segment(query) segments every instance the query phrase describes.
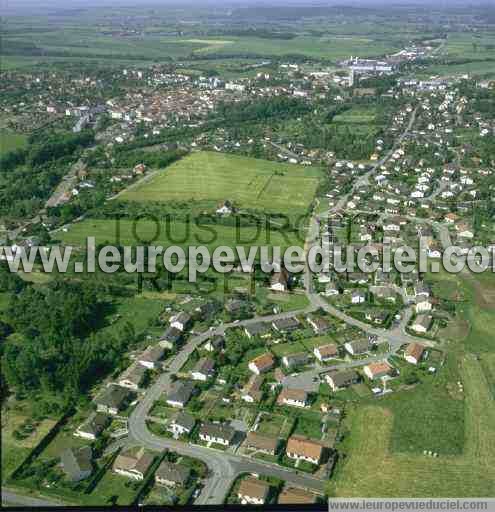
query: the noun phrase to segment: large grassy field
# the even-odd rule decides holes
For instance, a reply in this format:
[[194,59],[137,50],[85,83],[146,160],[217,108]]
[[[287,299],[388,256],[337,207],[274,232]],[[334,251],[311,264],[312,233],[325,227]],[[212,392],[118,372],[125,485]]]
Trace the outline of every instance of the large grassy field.
[[390,409],[374,405],[353,409],[347,420],[351,431],[348,441],[348,457],[342,468],[337,472],[335,486],[330,490],[334,495],[344,497],[440,497],[493,496],[495,492],[495,472],[493,466],[495,455],[495,408],[489,385],[478,361],[470,354],[461,359],[461,376],[465,391],[465,441],[462,455],[431,457],[422,454],[402,453],[393,453],[390,447],[395,418]]
[[157,224],[148,220],[144,220],[135,222],[127,220],[120,221],[120,237],[117,236],[117,220],[105,220],[89,219],[72,225],[66,233],[58,233],[57,237],[65,244],[84,247],[88,236],[95,236],[97,245],[105,242],[133,246],[150,244],[165,247],[176,245],[186,248],[191,245],[206,245],[210,250],[220,246],[260,246],[265,245],[278,246],[285,248],[291,245],[303,244],[294,233],[282,233],[273,230],[269,232],[265,229],[253,227],[243,227],[238,231],[235,226],[212,225],[198,226],[192,222],[189,224],[177,221],[163,221]]
[[393,413],[393,426],[390,442],[390,450],[395,453],[409,453],[421,454],[426,450],[437,452],[440,456],[461,454],[463,449],[465,433],[464,410],[464,403],[462,395],[457,390],[456,382],[460,380],[455,357],[450,355],[439,374],[433,377],[426,378],[422,384],[405,393],[393,393],[382,400],[381,404]]
[[217,203],[229,200],[242,209],[253,209],[295,215],[305,213],[316,192],[321,170],[314,168],[305,168],[297,165],[285,164],[239,156],[207,152],[198,152],[190,155],[172,165],[149,181],[121,195],[119,200],[138,201],[203,201]]

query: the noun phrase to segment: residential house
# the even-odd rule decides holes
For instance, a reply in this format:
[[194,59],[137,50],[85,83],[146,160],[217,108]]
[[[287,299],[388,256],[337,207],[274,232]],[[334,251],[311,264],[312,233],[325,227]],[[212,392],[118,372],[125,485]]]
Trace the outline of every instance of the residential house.
[[321,362],[325,362],[338,357],[338,349],[337,345],[332,343],[333,344],[328,344],[317,347],[315,347],[313,352],[316,358]]
[[97,412],[90,415],[90,416],[84,423],[80,425],[74,433],[75,437],[80,437],[84,439],[96,440],[103,431],[108,425],[110,423],[110,419],[108,415],[100,412]]
[[146,368],[137,363],[135,363],[125,370],[119,378],[118,383],[121,386],[129,389],[133,391],[138,391],[140,387],[144,381],[146,372]]
[[277,401],[277,405],[285,405],[299,407],[303,408],[309,405],[308,393],[301,389],[296,389],[284,388],[279,395]]
[[384,324],[387,319],[390,313],[385,310],[379,309],[371,309],[366,311],[365,316],[366,320],[373,322],[375,324],[380,325]]
[[192,322],[192,317],[188,313],[182,312],[177,315],[173,316],[170,320],[170,326],[175,328],[182,332],[186,331],[190,326]]
[[412,364],[417,365],[421,361],[425,348],[422,344],[418,343],[410,343],[406,348],[404,356],[405,360]]
[[308,316],[306,319],[313,329],[316,335],[317,334],[323,334],[329,331],[331,327],[331,323],[327,320],[325,318],[319,317],[314,317]]
[[238,315],[249,308],[249,304],[247,301],[238,299],[229,299],[225,305],[225,310],[231,315]]
[[191,469],[183,465],[177,463],[173,463],[163,460],[160,464],[155,473],[155,481],[158,485],[162,485],[170,487],[174,487],[178,486],[185,487],[187,484],[191,476]]
[[61,466],[68,479],[72,482],[77,482],[90,476],[92,472],[92,449],[88,445],[81,448],[68,448],[63,451],[60,457],[61,461]]
[[117,414],[126,407],[130,400],[131,394],[128,389],[112,384],[104,389],[94,400],[97,407],[97,411],[113,415]]
[[276,454],[279,443],[278,438],[259,434],[253,431],[252,431],[247,434],[245,444],[246,448],[274,456]]
[[328,384],[334,392],[344,389],[358,382],[359,382],[359,375],[353,370],[335,370],[325,374],[325,379]]
[[349,354],[354,355],[358,355],[367,353],[369,350],[369,342],[366,340],[356,340],[356,341],[345,343],[344,347]]
[[168,430],[176,436],[189,435],[192,431],[196,423],[196,421],[194,417],[188,413],[182,411],[177,413],[168,426]]
[[363,370],[365,374],[369,379],[374,380],[390,375],[393,369],[385,360],[381,362],[374,362],[369,364],[365,366]]
[[302,436],[294,435],[289,438],[286,449],[287,456],[292,459],[301,460],[315,464],[319,464],[325,451],[325,448],[323,444],[317,441]]
[[210,443],[220,444],[224,446],[230,446],[234,439],[236,433],[234,429],[227,425],[217,423],[209,422],[204,422],[201,426],[199,434],[199,438],[203,441]]
[[360,290],[354,290],[351,295],[351,303],[356,305],[357,304],[363,304],[366,300],[366,294],[364,291]]
[[193,380],[201,381],[205,382],[209,379],[213,377],[215,373],[215,364],[213,360],[209,358],[203,357],[197,363],[193,369],[190,373]]
[[245,504],[256,505],[262,505],[266,502],[270,492],[270,487],[268,483],[257,479],[253,477],[247,477],[241,481],[237,494],[240,501]]
[[266,338],[271,336],[271,328],[269,324],[261,322],[256,322],[258,323],[253,323],[245,326],[244,331],[246,335],[250,339],[254,337]]
[[162,346],[158,345],[154,346],[150,346],[139,356],[138,361],[141,365],[148,369],[153,370],[158,369],[160,360],[164,357],[165,350]]
[[233,213],[233,206],[231,202],[227,200],[226,200],[217,207],[216,212],[217,215],[229,215]]
[[324,296],[335,296],[339,294],[339,289],[336,284],[335,282],[331,281],[326,285],[325,290],[323,293]]
[[222,336],[216,335],[208,340],[203,346],[204,349],[209,352],[217,352],[223,350],[223,349],[225,345],[225,338]]
[[249,363],[248,368],[254,373],[258,375],[265,373],[271,370],[275,366],[275,361],[271,353],[266,353],[259,356],[254,359]]
[[304,352],[299,352],[301,353],[289,354],[282,357],[282,362],[283,366],[289,369],[298,367],[303,366],[307,363],[309,358],[308,354]]
[[272,323],[274,329],[280,332],[291,332],[299,328],[300,325],[298,320],[294,317],[287,317],[289,318],[284,318],[276,320]]
[[415,308],[416,313],[423,313],[431,311],[433,306],[431,302],[429,300],[425,299],[421,299],[416,303]]
[[194,392],[195,387],[193,382],[187,381],[177,380],[171,384],[171,389],[166,398],[166,403],[172,407],[179,408],[183,408],[187,403],[190,399]]
[[432,324],[433,320],[432,315],[423,314],[419,314],[416,318],[411,325],[411,329],[421,334],[426,333],[430,328]]
[[126,476],[135,480],[142,481],[153,462],[155,457],[151,453],[146,452],[144,448],[139,448],[137,451],[134,447],[119,454],[113,464],[113,471],[121,475]]
[[252,375],[244,388],[241,395],[242,400],[249,403],[253,403],[261,401],[263,393],[262,390],[262,385],[264,380],[263,376],[258,375],[254,374],[256,375]]
[[289,275],[286,269],[282,269],[280,272],[276,272],[271,276],[270,287],[271,290],[276,291],[284,292],[288,290]]
[[374,286],[371,291],[374,295],[378,299],[392,303],[396,303],[396,292],[391,288],[387,286]]
[[162,337],[160,338],[159,343],[160,346],[167,349],[172,349],[176,347],[179,343],[183,334],[181,330],[171,326],[169,326]]

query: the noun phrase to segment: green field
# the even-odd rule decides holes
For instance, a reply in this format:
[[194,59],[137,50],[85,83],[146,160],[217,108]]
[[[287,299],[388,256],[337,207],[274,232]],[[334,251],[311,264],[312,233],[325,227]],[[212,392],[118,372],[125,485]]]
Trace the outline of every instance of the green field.
[[278,163],[239,156],[207,152],[193,154],[175,163],[149,181],[128,191],[119,196],[120,200],[135,201],[206,201],[215,204],[230,200],[238,207],[281,213],[305,213],[316,192],[320,173],[319,169],[309,169],[294,165]]
[[495,409],[486,378],[481,370],[480,363],[472,356],[465,356],[461,362],[461,377],[465,390],[465,441],[462,455],[432,457],[421,454],[403,453],[392,453],[390,447],[395,418],[390,409],[372,405],[347,411],[350,415],[348,419],[351,434],[348,441],[346,461],[337,473],[335,485],[329,490],[333,495],[344,497],[440,497],[493,496],[495,492],[495,473],[493,469],[493,461],[495,457]]
[[317,190],[321,170],[250,158],[209,152],[201,152],[192,154],[170,166],[166,170],[145,183],[130,190],[119,196],[119,200],[136,201],[209,201],[213,206],[226,200],[232,201],[236,207],[243,209],[253,209],[295,215],[305,213]]
[[16,133],[6,130],[0,130],[0,156],[4,154],[9,151],[24,147],[27,143],[27,137],[24,135]]
[[361,57],[375,55],[382,55],[393,51],[396,47],[392,42],[378,41],[370,37],[350,35],[351,36],[324,36],[320,37],[308,36],[301,36],[290,39],[269,39],[253,37],[229,37],[223,38],[219,37],[195,39],[177,39],[178,43],[203,44],[203,48],[195,49],[193,53],[202,54],[216,53],[214,54],[250,53],[269,56],[273,55],[282,56],[280,55],[298,54],[316,58],[331,59],[340,59],[352,55]]
[[[301,244],[294,233],[281,233],[277,231],[268,231],[254,227],[243,227],[238,233],[235,226],[212,225],[202,226],[176,221],[168,223],[162,222],[157,225],[153,222],[144,220],[137,223],[123,219],[120,223],[120,234],[119,243],[125,245],[144,245],[148,242],[156,246],[161,245],[165,247],[176,245],[186,248],[191,245],[204,245],[211,249],[221,246],[235,246],[268,245],[286,247],[293,245]],[[87,236],[95,236],[97,244],[108,242],[112,244],[118,243],[116,231],[117,222],[113,220],[105,220],[89,219],[72,225],[66,233],[58,233],[57,236],[64,244],[76,246],[85,246]]]
[[456,304],[456,313],[445,330],[440,333],[442,339],[458,344],[462,344],[467,351],[474,352],[495,352],[495,341],[493,334],[495,327],[495,275],[490,272],[475,275],[471,274],[449,274],[445,272],[437,274],[429,274],[429,278],[434,285],[434,291],[437,296],[451,301],[454,295],[458,295],[459,300]]
[[374,123],[376,118],[376,109],[372,107],[355,107],[347,111],[334,117],[333,121],[340,123],[363,124]]
[[390,450],[394,453],[404,453],[408,452],[422,454],[424,450],[430,450],[441,455],[457,455],[462,453],[464,442],[464,404],[462,394],[457,393],[456,383],[460,378],[457,371],[454,357],[450,357],[440,373],[434,377],[406,393],[393,393],[382,400],[382,404],[392,412],[394,420],[392,429]]

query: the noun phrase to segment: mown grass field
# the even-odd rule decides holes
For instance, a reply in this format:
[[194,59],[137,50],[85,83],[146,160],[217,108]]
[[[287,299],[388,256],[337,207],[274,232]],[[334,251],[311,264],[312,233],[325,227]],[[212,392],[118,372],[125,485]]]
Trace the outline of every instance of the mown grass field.
[[471,355],[465,355],[460,362],[460,373],[465,391],[465,438],[463,454],[433,458],[422,454],[402,453],[393,453],[391,449],[391,439],[394,427],[394,414],[389,408],[372,405],[349,410],[348,425],[351,431],[348,441],[347,460],[337,473],[335,485],[329,490],[333,495],[344,497],[463,497],[470,496],[474,497],[493,496],[495,492],[495,472],[493,466],[495,455],[495,408],[489,385],[478,361]]
[[[242,246],[246,247],[266,245],[279,246],[283,248],[301,243],[295,233],[282,233],[278,231],[268,231],[264,229],[250,226],[237,230],[235,226],[212,225],[198,226],[192,222],[189,224],[177,221],[163,222],[156,223],[144,220],[137,222],[126,220],[120,221],[120,228],[117,227],[117,220],[107,220],[90,219],[72,225],[66,233],[58,233],[57,237],[65,244],[81,247],[85,246],[87,237],[94,236],[97,244],[105,243],[135,246],[149,244],[159,246],[180,246],[184,248],[194,245],[206,245],[210,250],[220,246]],[[120,237],[116,233],[118,228],[120,232]]]
[[166,171],[158,174],[152,179],[119,196],[120,201],[209,201],[215,204],[230,199],[238,208],[262,210],[266,212],[288,213],[292,215],[306,212],[317,190],[321,170],[314,168],[310,169],[295,165],[278,163],[245,157],[209,152],[200,152],[192,154],[168,167]]

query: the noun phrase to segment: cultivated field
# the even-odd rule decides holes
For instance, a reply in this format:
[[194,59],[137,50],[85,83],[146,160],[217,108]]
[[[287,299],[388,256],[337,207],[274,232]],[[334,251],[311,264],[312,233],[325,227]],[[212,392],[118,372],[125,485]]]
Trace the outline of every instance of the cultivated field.
[[166,171],[157,175],[151,180],[121,195],[119,200],[138,201],[206,201],[214,205],[230,199],[236,207],[243,209],[251,209],[295,215],[305,213],[315,195],[318,185],[320,173],[319,169],[279,163],[245,157],[206,152],[192,154],[168,167]]
[[465,391],[465,441],[462,456],[442,456],[435,458],[420,454],[414,455],[407,453],[391,453],[390,441],[394,418],[389,409],[371,405],[354,411],[351,416],[351,439],[347,461],[337,476],[334,492],[339,497],[370,497],[374,496],[391,497],[460,497],[471,496],[476,497],[493,496],[495,492],[495,471],[493,465],[495,454],[495,407],[486,377],[481,370],[480,364],[472,355],[464,357],[461,362],[461,376]]

